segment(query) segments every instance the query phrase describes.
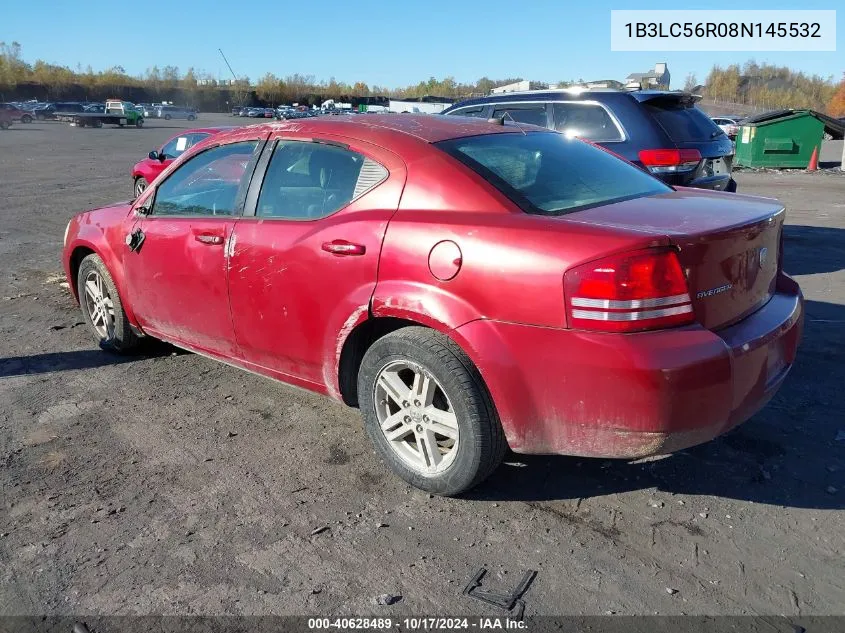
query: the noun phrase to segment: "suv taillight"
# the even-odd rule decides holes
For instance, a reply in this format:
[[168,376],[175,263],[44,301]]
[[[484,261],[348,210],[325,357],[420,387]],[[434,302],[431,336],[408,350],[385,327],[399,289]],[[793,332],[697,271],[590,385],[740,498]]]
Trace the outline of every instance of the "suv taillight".
[[639,158],[643,165],[651,172],[656,174],[665,173],[672,173],[689,171],[696,168],[701,160],[701,155],[699,151],[695,149],[647,149],[639,152]]
[[570,269],[564,276],[564,295],[569,326],[573,328],[607,332],[631,332],[660,329],[690,324],[695,321],[686,279],[674,249],[658,248],[615,255]]

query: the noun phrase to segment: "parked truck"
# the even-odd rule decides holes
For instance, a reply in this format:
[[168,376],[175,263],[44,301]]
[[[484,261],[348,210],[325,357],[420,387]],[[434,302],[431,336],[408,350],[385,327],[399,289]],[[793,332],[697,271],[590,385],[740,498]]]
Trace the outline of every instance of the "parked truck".
[[68,122],[79,127],[101,127],[105,124],[116,125],[120,127],[130,125],[140,128],[144,123],[144,115],[136,109],[132,103],[119,100],[106,100],[104,112],[72,112],[55,114],[58,120]]

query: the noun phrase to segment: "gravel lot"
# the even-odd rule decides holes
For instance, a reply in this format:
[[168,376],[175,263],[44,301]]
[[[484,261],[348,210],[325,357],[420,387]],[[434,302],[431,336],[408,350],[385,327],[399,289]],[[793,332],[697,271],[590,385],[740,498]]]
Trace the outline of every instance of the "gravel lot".
[[[83,209],[131,197],[130,167],[186,122],[151,122],[143,129],[78,129],[52,122],[13,126],[0,140],[0,614],[504,614],[500,609],[461,596],[462,587],[481,565],[491,570],[484,585],[502,590],[514,585],[527,568],[540,572],[526,596],[526,614],[844,614],[845,488],[845,365],[845,173],[738,173],[740,192],[778,197],[789,207],[784,267],[800,281],[808,300],[805,338],[796,366],[777,398],[753,420],[718,441],[662,459],[633,462],[511,455],[491,479],[463,499],[431,498],[404,485],[377,461],[354,409],[161,345],[143,357],[119,358],[96,350],[67,291],[60,285],[62,233],[69,216]],[[207,115],[197,125],[242,123],[225,115]],[[374,603],[380,593],[403,597],[390,607]],[[841,145],[829,144],[826,155],[841,153]]]

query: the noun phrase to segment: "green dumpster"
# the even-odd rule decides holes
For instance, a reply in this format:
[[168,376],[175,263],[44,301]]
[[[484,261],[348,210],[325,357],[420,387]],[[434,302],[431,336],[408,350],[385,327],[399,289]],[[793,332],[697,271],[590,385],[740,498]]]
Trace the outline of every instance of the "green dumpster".
[[764,168],[807,168],[814,150],[820,151],[825,125],[811,110],[785,110],[765,114],[750,118],[743,123],[736,137],[736,150],[734,164],[747,167]]

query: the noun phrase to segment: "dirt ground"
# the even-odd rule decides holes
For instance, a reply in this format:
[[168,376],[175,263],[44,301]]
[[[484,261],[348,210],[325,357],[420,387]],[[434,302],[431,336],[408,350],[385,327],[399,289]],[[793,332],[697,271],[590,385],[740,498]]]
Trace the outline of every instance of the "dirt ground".
[[[0,614],[503,614],[502,610],[462,596],[461,589],[481,565],[491,570],[485,585],[501,591],[515,585],[526,568],[539,571],[526,597],[526,614],[844,614],[845,490],[845,364],[845,173],[738,173],[740,192],[779,197],[788,207],[784,267],[800,281],[808,300],[805,337],[795,368],[775,400],[754,419],[718,441],[661,459],[633,462],[511,455],[490,480],[461,499],[432,498],[406,486],[376,460],[356,410],[163,345],[143,357],[121,358],[97,350],[62,282],[60,253],[66,220],[80,210],[131,197],[130,166],[186,123],[149,121],[147,129],[77,129],[54,122],[19,125],[0,135],[0,581]],[[392,607],[375,604],[381,593],[402,596]],[[199,124],[229,124],[238,119],[208,115]]]

